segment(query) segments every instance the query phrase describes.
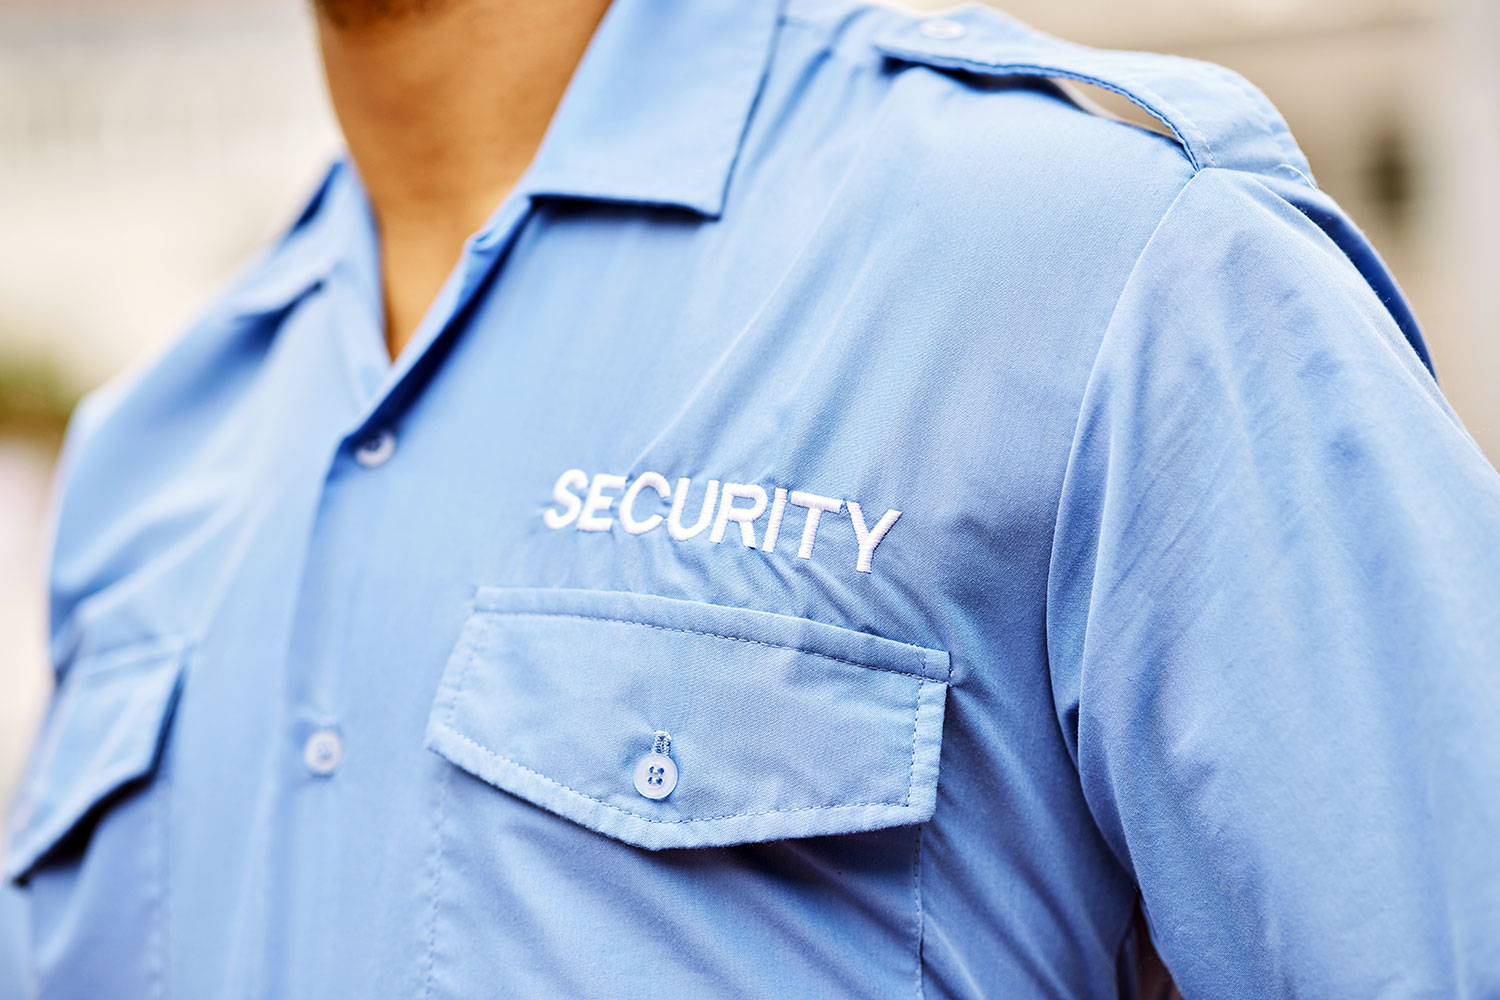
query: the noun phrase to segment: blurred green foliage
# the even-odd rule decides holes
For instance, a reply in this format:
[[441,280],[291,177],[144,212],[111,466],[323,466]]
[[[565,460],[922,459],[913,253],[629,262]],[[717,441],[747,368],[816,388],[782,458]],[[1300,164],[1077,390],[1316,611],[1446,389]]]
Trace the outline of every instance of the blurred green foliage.
[[64,376],[62,366],[50,358],[34,356],[17,356],[0,353],[0,434],[48,439],[59,439],[80,396],[76,387]]

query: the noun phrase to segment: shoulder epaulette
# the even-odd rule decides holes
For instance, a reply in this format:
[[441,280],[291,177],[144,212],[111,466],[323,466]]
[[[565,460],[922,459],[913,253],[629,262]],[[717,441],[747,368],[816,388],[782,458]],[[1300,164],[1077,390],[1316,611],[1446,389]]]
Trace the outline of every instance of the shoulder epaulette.
[[1308,164],[1278,112],[1260,91],[1237,74],[1217,65],[1175,56],[1087,47],[1048,36],[992,8],[972,4],[939,16],[922,19],[898,17],[880,29],[871,41],[888,58],[987,76],[1028,76],[1063,79],[1094,85],[1124,96],[1159,121],[1177,139],[1194,170],[1215,167],[1287,177],[1315,187]]

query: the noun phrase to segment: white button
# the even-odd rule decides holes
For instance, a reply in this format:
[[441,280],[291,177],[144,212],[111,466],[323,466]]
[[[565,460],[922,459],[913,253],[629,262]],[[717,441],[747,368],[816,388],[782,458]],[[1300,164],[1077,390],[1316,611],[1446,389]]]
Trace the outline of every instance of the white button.
[[329,729],[317,730],[309,736],[304,746],[303,760],[307,767],[315,774],[322,776],[328,775],[338,768],[343,758],[343,747],[341,738],[336,731]]
[[920,22],[919,27],[920,33],[930,38],[944,40],[954,39],[963,36],[966,30],[964,26],[957,21],[946,18],[931,18]]
[[377,434],[361,443],[355,451],[354,457],[365,468],[375,468],[387,462],[395,451],[396,441],[394,433],[387,429],[382,429]]
[[670,795],[678,782],[678,768],[671,757],[657,752],[651,752],[642,756],[636,764],[634,772],[634,783],[638,792],[649,799],[658,800]]

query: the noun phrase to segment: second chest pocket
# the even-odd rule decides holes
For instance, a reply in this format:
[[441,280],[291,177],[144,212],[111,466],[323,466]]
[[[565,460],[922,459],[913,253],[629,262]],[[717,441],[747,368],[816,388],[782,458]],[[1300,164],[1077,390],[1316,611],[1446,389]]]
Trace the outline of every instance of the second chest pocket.
[[[460,768],[505,791],[612,838],[647,849],[715,846],[873,830],[923,822],[934,812],[949,664],[947,653],[790,616],[629,593],[519,588],[482,588],[445,670],[428,724],[427,745]],[[670,734],[670,765],[641,759],[659,747],[658,733]]]

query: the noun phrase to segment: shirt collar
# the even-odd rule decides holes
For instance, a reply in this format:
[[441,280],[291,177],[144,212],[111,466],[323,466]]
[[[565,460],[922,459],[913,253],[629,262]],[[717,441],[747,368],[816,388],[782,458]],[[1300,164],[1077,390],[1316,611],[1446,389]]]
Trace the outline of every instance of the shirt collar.
[[[766,72],[783,0],[614,0],[595,32],[568,85],[539,148],[516,190],[522,194],[676,206],[716,219],[720,214],[751,110]],[[283,309],[328,275],[372,227],[364,194],[346,154],[333,164],[289,231],[230,292],[230,308],[241,314],[263,314]]]
[[522,183],[529,193],[681,206],[713,218],[721,213],[729,179],[739,152],[747,121],[767,68],[783,0],[614,0],[596,31],[554,115],[550,127]]
[[357,252],[362,237],[373,244],[374,224],[348,156],[342,156],[333,163],[291,227],[262,257],[254,263],[228,293],[227,306],[232,313],[251,316],[284,310],[331,273],[340,261]]

